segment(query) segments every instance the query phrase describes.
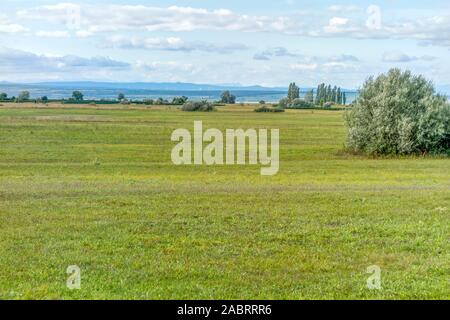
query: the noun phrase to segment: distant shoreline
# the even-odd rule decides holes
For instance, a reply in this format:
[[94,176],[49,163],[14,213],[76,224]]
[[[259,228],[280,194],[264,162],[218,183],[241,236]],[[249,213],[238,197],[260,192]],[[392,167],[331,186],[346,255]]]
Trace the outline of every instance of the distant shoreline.
[[[215,101],[220,100],[220,96],[224,89],[196,90],[187,90],[177,89],[164,90],[119,88],[89,87],[85,87],[81,86],[77,87],[63,87],[51,85],[46,86],[42,84],[37,85],[23,84],[0,84],[0,92],[6,93],[9,97],[18,95],[21,91],[26,90],[30,92],[32,99],[37,99],[43,96],[47,96],[50,100],[61,100],[70,98],[74,90],[78,90],[82,91],[86,100],[115,100],[119,93],[123,93],[127,99],[133,100],[156,99],[161,98],[171,100],[175,97],[184,96],[188,97],[192,101],[204,100],[211,101]],[[256,103],[263,101],[270,103],[276,103],[287,95],[287,90],[266,89],[268,90],[258,89],[240,88],[242,89],[233,89],[229,90],[237,97],[237,103]],[[350,103],[356,98],[357,92],[350,90],[346,90]],[[303,97],[306,92],[312,89],[301,89],[300,96]]]

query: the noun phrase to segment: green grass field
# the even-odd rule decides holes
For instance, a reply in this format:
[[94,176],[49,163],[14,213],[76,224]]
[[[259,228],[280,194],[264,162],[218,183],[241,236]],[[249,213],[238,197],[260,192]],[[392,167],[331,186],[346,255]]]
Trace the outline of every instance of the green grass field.
[[[415,157],[375,159],[344,153],[345,130],[341,111],[291,111],[281,114],[264,114],[252,112],[252,107],[227,107],[213,113],[186,113],[173,108],[69,107],[55,106],[34,109],[32,105],[3,104],[0,108],[0,299],[350,299],[450,299],[450,162],[449,158]],[[279,128],[281,137],[280,172],[272,177],[260,176],[260,166],[174,166],[170,161],[172,131],[178,128],[192,129],[194,120],[202,120],[205,128]],[[382,290],[368,290],[366,267],[377,264],[382,270]],[[81,290],[69,290],[66,286],[66,267],[77,264],[81,269]]]

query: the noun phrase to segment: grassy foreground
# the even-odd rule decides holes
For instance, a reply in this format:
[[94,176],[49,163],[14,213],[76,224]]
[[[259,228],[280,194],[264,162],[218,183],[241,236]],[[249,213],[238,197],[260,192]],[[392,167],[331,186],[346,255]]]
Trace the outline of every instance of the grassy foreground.
[[[252,112],[253,107],[226,107],[215,113],[183,113],[174,108],[72,107],[52,105],[42,108],[26,105],[3,104],[0,108],[0,299],[136,299],[330,299],[450,298],[450,159],[430,158],[371,159],[342,152],[345,134],[341,111],[289,111],[283,114],[260,114]],[[180,127],[192,130],[193,120],[203,120],[204,128],[279,128],[281,137],[280,172],[275,177],[262,177],[259,173],[260,166],[174,166],[170,160],[172,131]],[[376,264],[382,268],[382,290],[368,290],[366,268]],[[66,289],[66,267],[77,264],[81,269],[81,290]]]

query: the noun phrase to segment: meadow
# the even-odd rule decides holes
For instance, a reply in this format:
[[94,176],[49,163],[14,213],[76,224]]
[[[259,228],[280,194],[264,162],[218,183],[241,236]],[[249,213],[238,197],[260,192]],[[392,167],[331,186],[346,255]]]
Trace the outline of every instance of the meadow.
[[[18,104],[3,104],[0,108],[0,299],[446,299],[450,299],[450,159],[443,157],[399,157],[373,158],[344,152],[345,130],[342,111],[291,110],[278,114],[253,112],[254,106],[228,106],[211,113],[181,112],[177,107],[85,106]],[[280,172],[274,176],[260,176],[260,166],[174,166],[170,157],[174,143],[170,141],[171,133],[178,128],[192,129],[194,120],[202,120],[205,128],[280,128]],[[366,289],[367,266],[378,265],[382,271],[382,290]],[[69,290],[66,286],[68,265],[78,265],[81,270],[81,290]]]

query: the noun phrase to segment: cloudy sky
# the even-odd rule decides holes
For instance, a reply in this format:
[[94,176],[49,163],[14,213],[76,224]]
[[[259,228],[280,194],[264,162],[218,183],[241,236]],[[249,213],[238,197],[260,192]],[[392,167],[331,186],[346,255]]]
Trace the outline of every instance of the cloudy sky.
[[357,88],[367,76],[383,72],[394,66],[421,73],[440,85],[450,84],[450,2],[446,0],[321,1],[317,0],[195,0],[171,1],[108,0],[61,2],[57,1],[1,0],[0,5],[0,81],[20,82],[66,80],[181,82],[278,86],[284,86],[292,80],[304,86],[313,86],[323,81],[349,88]]

